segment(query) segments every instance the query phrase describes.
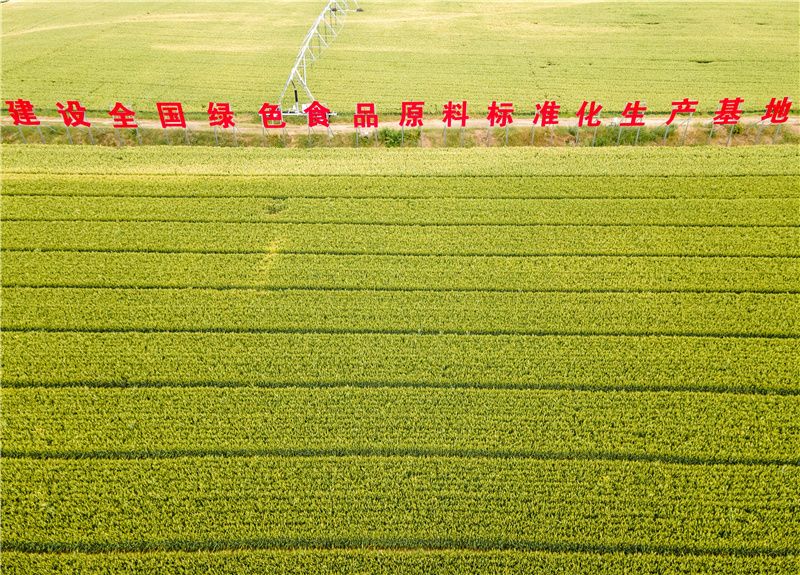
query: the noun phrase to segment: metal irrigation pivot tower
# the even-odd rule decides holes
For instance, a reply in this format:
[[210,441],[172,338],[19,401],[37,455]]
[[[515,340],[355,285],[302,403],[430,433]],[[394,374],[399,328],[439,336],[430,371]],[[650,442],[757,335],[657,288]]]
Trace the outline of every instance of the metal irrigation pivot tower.
[[[315,100],[307,82],[307,76],[308,70],[339,33],[349,12],[362,11],[356,0],[329,0],[325,7],[316,19],[306,35],[292,69],[281,93],[278,103],[284,114],[302,114],[302,107],[299,100],[298,89],[303,90],[311,102]],[[290,85],[293,87],[294,102],[288,109],[283,105]]]

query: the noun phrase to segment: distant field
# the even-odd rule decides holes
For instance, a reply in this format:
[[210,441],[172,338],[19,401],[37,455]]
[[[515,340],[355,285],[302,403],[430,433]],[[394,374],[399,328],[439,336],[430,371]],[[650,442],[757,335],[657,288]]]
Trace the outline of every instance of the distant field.
[[270,0],[266,2],[232,2],[180,1],[176,2],[116,1],[35,2],[13,0],[2,6],[2,99],[24,97],[55,115],[55,101],[78,98],[90,109],[106,111],[118,100],[155,115],[155,102],[180,100],[186,108],[204,115],[209,101],[230,101],[240,111],[256,114],[262,101],[276,98],[288,74],[303,38],[324,2],[296,0]]
[[795,146],[669,149],[501,149],[307,150],[5,146],[4,151],[2,307],[3,565],[7,573],[403,573],[494,574],[577,573],[795,574],[800,556],[800,326],[798,153]]
[[355,16],[342,38],[323,59],[314,76],[318,93],[340,107],[361,99],[375,100],[381,108],[399,112],[399,100],[417,98],[426,100],[435,111],[447,100],[472,100],[482,112],[488,101],[506,99],[516,102],[518,110],[532,112],[534,102],[555,98],[573,114],[584,98],[602,101],[609,110],[621,110],[627,100],[644,99],[652,112],[668,112],[672,99],[699,98],[705,111],[713,111],[719,98],[735,95],[745,97],[747,109],[759,111],[773,93],[797,97],[798,60],[797,25],[800,9],[798,2],[540,1],[478,2],[379,0],[365,3],[369,11]]
[[[397,113],[401,99],[424,99],[435,114],[447,100],[467,99],[482,110],[491,99],[511,99],[519,112],[530,113],[536,100],[556,99],[571,113],[584,98],[601,100],[609,111],[621,109],[627,99],[644,99],[652,112],[666,112],[672,98],[700,98],[703,110],[712,111],[722,96],[744,96],[748,111],[760,111],[771,96],[797,98],[797,67],[800,56],[797,40],[798,5],[795,1],[643,2],[550,2],[528,1],[486,2],[363,0],[365,12],[352,15],[343,32],[310,75],[315,96],[342,112],[350,112],[357,100],[375,101],[383,113]],[[254,114],[263,101],[277,99],[304,34],[325,2],[272,0],[265,2],[33,2],[14,0],[2,6],[2,98],[29,97],[43,110],[53,112],[57,99],[78,98],[95,110],[106,110],[117,98],[151,114],[156,100],[180,100],[200,118],[209,101],[229,100],[241,114]]]

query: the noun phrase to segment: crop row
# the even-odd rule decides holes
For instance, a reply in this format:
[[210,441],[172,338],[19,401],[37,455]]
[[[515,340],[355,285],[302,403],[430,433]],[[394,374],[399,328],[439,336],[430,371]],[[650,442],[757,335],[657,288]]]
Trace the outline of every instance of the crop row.
[[797,291],[800,284],[800,261],[796,258],[610,257],[383,256],[280,254],[281,242],[275,240],[270,253],[254,254],[23,252],[7,253],[3,260],[3,282],[4,286],[202,287],[354,289],[513,290],[616,290],[629,291],[646,290]]
[[115,388],[3,389],[5,457],[171,457],[190,454],[226,455],[262,453],[406,454],[424,456],[443,456],[658,460],[708,464],[773,462],[800,465],[800,396],[738,395],[687,392],[624,392],[543,390],[379,388],[179,388],[121,389]]
[[369,332],[569,334],[639,334],[800,336],[800,295],[777,294],[617,293],[411,292],[326,290],[247,290],[161,289],[5,288],[3,294],[4,312],[2,320],[3,329],[175,331],[234,331]]
[[797,393],[800,367],[794,359],[800,351],[798,339],[760,339],[685,337],[525,336],[345,334],[118,333],[3,332],[5,387],[38,385],[145,386],[185,385],[228,386],[252,385],[273,386],[446,386],[593,389],[700,389],[730,391]]
[[537,175],[616,176],[684,176],[799,175],[796,146],[744,146],[737,148],[696,147],[686,148],[654,147],[648,148],[558,149],[554,148],[376,149],[352,149],[326,148],[294,150],[262,148],[230,148],[142,146],[119,149],[64,145],[59,147],[11,146],[4,151],[3,166],[5,173],[62,174],[157,174],[173,175],[179,165],[181,175],[329,175],[493,176]]
[[2,225],[2,246],[7,249],[128,250],[193,252],[198,251],[291,251],[297,253],[327,253],[481,255],[540,255],[544,254],[609,255],[654,255],[799,256],[798,229],[787,227],[663,227],[639,226],[413,226],[341,224],[178,222],[85,222],[73,221],[51,222],[11,221]]
[[670,178],[646,176],[558,176],[441,178],[422,176],[354,176],[323,179],[319,176],[266,176],[258,177],[180,176],[154,177],[105,175],[99,176],[19,174],[9,174],[4,177],[4,195],[121,196],[139,197],[164,196],[206,196],[284,198],[292,197],[321,198],[344,197],[382,198],[390,197],[403,198],[651,198],[695,199],[704,198],[784,198],[796,195],[800,177],[795,175],[769,176],[699,176]]
[[645,462],[462,458],[370,457],[251,457],[233,458],[185,458],[154,460],[5,459],[3,512],[4,550],[182,550],[236,547],[324,546],[412,548],[528,549],[579,550],[587,544],[611,550],[623,546],[647,552],[668,548],[676,551],[783,555],[796,552],[800,544],[800,467],[767,465],[701,466]]
[[650,553],[590,552],[440,550],[407,549],[401,550],[365,549],[272,549],[266,550],[230,549],[197,552],[103,553],[35,553],[3,552],[4,569],[7,574],[43,575],[57,572],[64,575],[86,575],[170,573],[203,573],[207,575],[226,575],[232,572],[243,575],[262,575],[266,573],[279,573],[285,575],[337,575],[356,573],[380,573],[384,575],[472,575],[476,573],[490,573],[494,575],[529,575],[533,573],[591,573],[601,575],[619,575],[633,573],[667,573],[685,575],[777,575],[794,573],[799,560],[797,555],[775,557],[723,555],[681,555]]
[[11,220],[153,221],[294,222],[451,225],[511,224],[516,225],[652,225],[755,226],[771,225],[795,226],[800,223],[800,198],[740,199],[498,199],[441,198],[409,199],[339,198],[294,198],[281,199],[240,197],[236,198],[220,197],[175,198],[167,197],[4,196],[1,201],[4,218]]

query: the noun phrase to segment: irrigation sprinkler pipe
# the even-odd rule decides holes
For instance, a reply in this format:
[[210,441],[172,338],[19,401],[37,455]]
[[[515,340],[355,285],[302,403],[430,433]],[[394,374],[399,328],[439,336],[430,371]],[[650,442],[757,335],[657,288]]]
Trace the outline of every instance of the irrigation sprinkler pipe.
[[[337,36],[336,26],[342,27],[344,23],[344,17],[348,12],[361,10],[356,0],[329,0],[312,25],[305,36],[291,71],[280,95],[278,103],[282,110],[286,93],[290,85],[294,85],[295,102],[290,110],[295,113],[301,113],[297,90],[297,83],[302,87],[309,99],[314,100],[314,96],[307,84],[306,54],[310,55],[313,63],[318,58],[313,51],[313,40],[317,39],[319,54],[330,44],[320,32],[320,26],[326,37],[329,30],[332,36],[331,40]],[[329,14],[334,16],[327,18]]]

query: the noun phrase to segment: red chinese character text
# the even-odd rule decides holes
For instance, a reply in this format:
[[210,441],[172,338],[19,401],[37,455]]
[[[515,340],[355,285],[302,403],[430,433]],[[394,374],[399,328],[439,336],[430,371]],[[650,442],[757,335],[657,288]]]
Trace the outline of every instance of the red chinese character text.
[[375,103],[356,103],[356,112],[353,118],[355,128],[359,128],[378,127],[378,117],[375,111]]
[[536,104],[536,113],[534,117],[533,123],[535,126],[538,122],[544,127],[548,125],[557,125],[559,122],[559,116],[560,106],[554,101],[545,101],[540,104]]
[[722,125],[737,124],[741,118],[742,114],[741,105],[745,99],[736,97],[735,99],[724,98],[719,100],[720,106],[713,119],[713,123],[717,125]]
[[667,125],[671,125],[679,114],[692,114],[696,112],[699,101],[693,101],[686,98],[680,101],[673,101],[671,113],[665,124]]
[[183,128],[187,127],[184,113],[180,102],[157,102],[156,105],[162,128],[174,127]]
[[620,121],[619,126],[636,126],[640,127],[645,125],[644,118],[647,107],[642,104],[640,100],[633,102],[627,102],[625,107],[621,115],[627,120]]
[[305,109],[308,119],[308,127],[310,128],[319,125],[326,127],[329,127],[329,120],[328,115],[330,114],[331,110],[322,105],[321,103],[315,100]]
[[279,105],[267,103],[263,103],[262,107],[260,108],[259,113],[262,119],[262,124],[264,128],[279,129],[283,128],[287,125],[283,118],[282,111]]
[[489,105],[487,118],[492,128],[496,125],[503,127],[513,123],[513,116],[514,110],[513,103],[509,102],[503,102],[498,105],[496,101],[494,101]]
[[39,125],[40,123],[34,112],[34,108],[31,102],[27,100],[18,99],[16,100],[6,100],[5,102],[7,105],[9,113],[13,120],[13,125]]
[[772,98],[766,107],[765,112],[761,119],[762,121],[769,119],[770,124],[779,124],[787,122],[792,105],[792,103],[786,96],[781,100],[777,100],[776,98]]
[[414,127],[423,126],[423,117],[424,101],[406,101],[402,102],[400,125],[406,127]]
[[603,107],[602,105],[596,103],[596,101],[585,101],[584,100],[577,113],[578,121],[578,127],[583,127],[585,123],[588,127],[595,127],[600,126],[601,122],[597,118]]
[[466,120],[470,118],[467,114],[467,102],[463,101],[459,103],[455,103],[450,101],[443,107],[443,117],[442,121],[449,127],[452,127],[453,122],[459,122],[462,128],[466,125]]
[[66,106],[60,102],[56,102],[57,111],[62,117],[65,126],[70,127],[74,127],[81,126],[90,127],[91,124],[87,121],[85,119],[86,108],[81,105],[79,101],[75,100],[68,100]]
[[214,127],[228,128],[235,127],[234,114],[229,103],[225,102],[214,103],[210,101],[207,111],[209,119],[209,126]]
[[137,128],[138,124],[134,120],[135,112],[132,110],[126,107],[120,102],[116,102],[115,106],[107,113],[114,118],[113,127],[118,129],[133,128]]

